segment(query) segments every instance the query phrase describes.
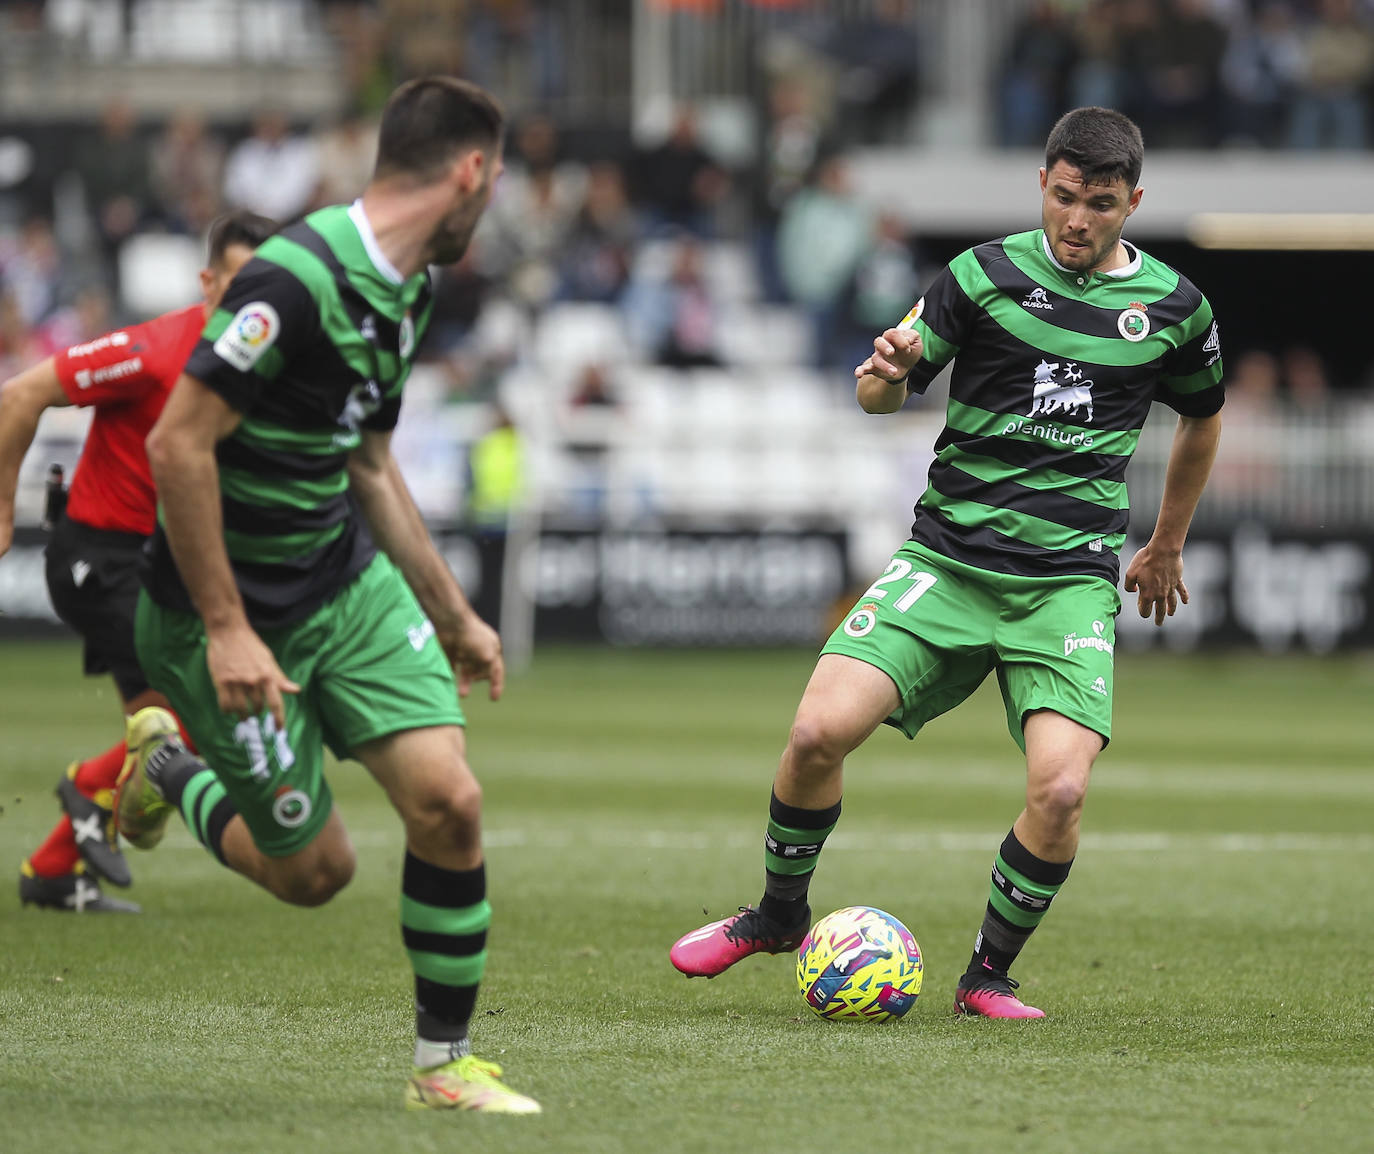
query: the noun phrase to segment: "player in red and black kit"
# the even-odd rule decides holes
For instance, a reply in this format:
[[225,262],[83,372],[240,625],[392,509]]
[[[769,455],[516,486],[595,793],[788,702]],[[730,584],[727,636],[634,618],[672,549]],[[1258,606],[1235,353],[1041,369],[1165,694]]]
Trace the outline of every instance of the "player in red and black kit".
[[[65,515],[55,524],[46,552],[46,580],[55,611],[83,637],[86,674],[111,673],[127,714],[168,701],[148,686],[134,652],[134,623],[143,545],[155,528],[156,498],[144,443],[203,328],[235,273],[277,226],[266,218],[242,210],[220,217],[210,229],[208,265],[200,274],[203,302],[74,346],[20,373],[0,386],[0,558],[12,545],[16,486],[20,467],[45,409],[67,405],[92,406],[95,412],[68,494]],[[41,846],[20,865],[20,902],[62,910],[138,913],[138,905],[102,894],[97,877],[123,887],[132,881],[111,818],[113,790],[127,754],[123,740],[102,753],[69,766],[56,788],[64,815]]]

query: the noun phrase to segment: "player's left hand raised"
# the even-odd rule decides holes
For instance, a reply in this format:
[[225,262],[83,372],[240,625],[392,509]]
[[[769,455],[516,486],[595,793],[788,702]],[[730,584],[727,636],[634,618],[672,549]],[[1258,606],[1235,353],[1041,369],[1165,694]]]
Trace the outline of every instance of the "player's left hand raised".
[[460,697],[467,697],[475,682],[486,680],[490,683],[489,700],[498,701],[502,695],[504,684],[504,664],[500,636],[494,629],[474,613],[458,621],[441,624],[436,620],[436,636],[455,672]]
[[893,328],[887,330],[874,340],[874,352],[854,370],[856,378],[862,379],[866,375],[871,374],[892,382],[897,382],[907,377],[922,357],[923,343],[919,333],[914,329]]
[[1136,553],[1126,570],[1124,586],[1127,591],[1138,595],[1138,612],[1143,619],[1153,615],[1157,626],[1162,626],[1166,616],[1174,616],[1179,603],[1188,604],[1189,596],[1182,577],[1183,563],[1181,552],[1162,548],[1148,544]]

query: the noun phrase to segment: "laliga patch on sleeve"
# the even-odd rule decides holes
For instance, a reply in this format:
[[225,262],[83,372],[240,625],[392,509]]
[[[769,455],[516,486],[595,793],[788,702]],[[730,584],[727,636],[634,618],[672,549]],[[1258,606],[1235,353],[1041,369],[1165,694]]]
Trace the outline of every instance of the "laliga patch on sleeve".
[[276,310],[267,302],[257,301],[242,306],[213,346],[214,352],[223,360],[241,372],[249,371],[280,336],[281,324]]

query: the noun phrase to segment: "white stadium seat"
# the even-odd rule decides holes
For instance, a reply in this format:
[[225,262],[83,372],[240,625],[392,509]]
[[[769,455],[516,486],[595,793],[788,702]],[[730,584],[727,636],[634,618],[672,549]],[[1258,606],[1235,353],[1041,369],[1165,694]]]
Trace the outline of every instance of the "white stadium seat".
[[193,300],[191,286],[196,285],[199,271],[204,265],[203,245],[198,240],[185,236],[149,233],[132,236],[120,251],[118,272],[120,295],[126,307],[135,315],[147,318],[184,306]]

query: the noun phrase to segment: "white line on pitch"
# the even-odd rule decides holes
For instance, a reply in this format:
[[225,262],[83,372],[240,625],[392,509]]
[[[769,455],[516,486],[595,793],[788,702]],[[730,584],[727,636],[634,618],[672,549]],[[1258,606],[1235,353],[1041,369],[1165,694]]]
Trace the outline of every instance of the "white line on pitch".
[[[1116,853],[1200,852],[1213,853],[1374,853],[1374,835],[1342,833],[1225,833],[1119,832],[1083,834],[1080,851]],[[593,821],[585,830],[491,828],[484,833],[484,844],[491,848],[531,847],[540,848],[588,847],[649,851],[701,851],[751,848],[761,844],[762,832],[746,833],[739,831],[725,833],[685,830],[610,830]],[[923,852],[928,851],[985,853],[999,845],[1006,832],[1002,831],[938,831],[834,833],[826,844],[827,851]],[[371,830],[352,832],[351,839],[356,847],[372,849],[401,847],[399,826],[394,832]],[[201,849],[184,831],[174,831],[166,845],[171,849]]]

